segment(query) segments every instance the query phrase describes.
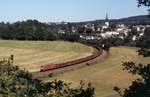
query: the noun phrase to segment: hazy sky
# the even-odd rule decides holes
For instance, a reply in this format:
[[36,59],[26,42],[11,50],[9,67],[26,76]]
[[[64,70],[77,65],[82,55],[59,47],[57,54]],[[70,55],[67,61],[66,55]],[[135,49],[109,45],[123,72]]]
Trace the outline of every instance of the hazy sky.
[[139,15],[147,14],[147,8],[145,7],[138,8],[137,5],[136,0],[1,0],[0,3],[0,21],[7,21],[14,22],[19,20],[20,21],[30,19],[36,19],[40,21],[49,22],[72,21],[81,21],[90,20],[101,19],[105,18],[105,15],[107,11],[109,15],[109,18],[120,18],[128,16],[132,16]]

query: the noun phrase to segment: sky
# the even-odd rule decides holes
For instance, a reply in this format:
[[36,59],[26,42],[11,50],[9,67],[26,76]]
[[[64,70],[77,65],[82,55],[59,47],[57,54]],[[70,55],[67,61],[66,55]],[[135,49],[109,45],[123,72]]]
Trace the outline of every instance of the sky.
[[60,21],[73,22],[86,21],[91,20],[104,19],[106,15],[107,12],[108,14],[110,19],[116,19],[126,17],[139,15],[143,15],[147,14],[147,9],[146,7],[142,7],[138,8],[137,5],[137,1],[135,0],[1,0],[0,3],[0,21],[9,22],[13,22],[25,20],[30,19],[36,19],[42,22],[62,22]]

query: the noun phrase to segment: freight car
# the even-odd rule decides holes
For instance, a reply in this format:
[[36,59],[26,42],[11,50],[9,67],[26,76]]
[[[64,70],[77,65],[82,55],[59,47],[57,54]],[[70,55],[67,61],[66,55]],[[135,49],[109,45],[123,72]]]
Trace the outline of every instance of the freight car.
[[43,72],[48,70],[52,70],[58,67],[57,66],[56,64],[50,64],[52,65],[42,66],[41,65],[40,71]]
[[82,58],[71,61],[58,64],[52,64],[44,66],[41,67],[40,71],[42,72],[46,71],[60,68],[74,65],[82,63],[96,58],[97,57],[101,55],[101,51],[97,51],[95,52],[91,55],[84,58]]

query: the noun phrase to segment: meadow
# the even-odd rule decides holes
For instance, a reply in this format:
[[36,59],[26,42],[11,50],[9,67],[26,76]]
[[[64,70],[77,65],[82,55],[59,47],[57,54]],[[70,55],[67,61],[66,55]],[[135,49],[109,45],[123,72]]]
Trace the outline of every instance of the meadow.
[[[87,83],[90,81],[95,88],[95,96],[98,97],[107,97],[111,95],[115,95],[117,93],[113,91],[113,87],[116,86],[123,88],[128,87],[131,83],[136,77],[135,77],[127,72],[122,70],[122,65],[121,67],[122,62],[127,61],[133,61],[137,63],[141,63],[145,64],[150,63],[150,58],[142,58],[144,57],[138,55],[137,50],[137,48],[133,47],[126,47],[123,46],[119,47],[112,47],[107,57],[101,60],[100,60],[95,64],[89,66],[85,66],[55,75],[51,78],[45,77],[41,79],[44,81],[51,81],[55,79],[58,79],[63,80],[68,83],[72,82],[72,87],[76,87],[79,86],[80,81],[82,80]],[[29,70],[31,72],[38,71],[40,67],[40,66],[48,64],[58,63],[83,57],[90,55],[94,50],[93,48],[79,43],[74,43],[63,41],[30,41],[0,40],[0,57],[2,58],[5,56],[10,56],[12,53],[15,57],[14,58],[14,64],[18,66],[23,69]]]
[[24,41],[6,40],[0,40],[0,56],[1,58],[6,57],[6,58],[11,55],[14,55],[14,64],[17,65],[23,69],[29,70],[30,72],[39,71],[40,67],[44,65],[56,63],[66,62],[65,61],[77,59],[83,57],[90,55],[93,51],[94,49],[91,47],[83,45],[78,43],[74,43],[61,41]]
[[95,88],[95,96],[98,97],[109,97],[111,95],[116,95],[116,91],[115,93],[113,89],[115,85],[116,86],[123,88],[128,87],[131,83],[136,77],[130,74],[126,71],[123,71],[122,68],[122,62],[127,61],[133,61],[136,63],[141,63],[145,64],[150,63],[150,58],[143,58],[143,57],[138,55],[136,51],[137,51],[137,48],[131,47],[112,47],[110,50],[108,57],[104,59],[99,61],[97,64],[89,66],[85,66],[84,68],[77,69],[59,74],[51,78],[43,78],[44,81],[48,81],[56,79],[60,79],[65,81],[69,83],[71,82],[73,87],[79,86],[80,81],[82,80],[87,83],[89,82],[93,83],[92,84]]

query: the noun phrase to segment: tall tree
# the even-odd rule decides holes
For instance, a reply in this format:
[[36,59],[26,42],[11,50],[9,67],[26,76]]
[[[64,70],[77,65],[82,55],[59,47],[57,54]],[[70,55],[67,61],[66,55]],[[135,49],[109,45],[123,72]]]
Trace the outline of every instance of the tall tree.
[[[143,6],[145,6],[150,7],[150,0],[137,0],[138,4],[138,7]],[[148,9],[149,14],[150,16],[150,9]]]
[[138,5],[139,7],[142,6],[148,6],[149,8],[150,4],[150,0],[136,0],[138,1]]

